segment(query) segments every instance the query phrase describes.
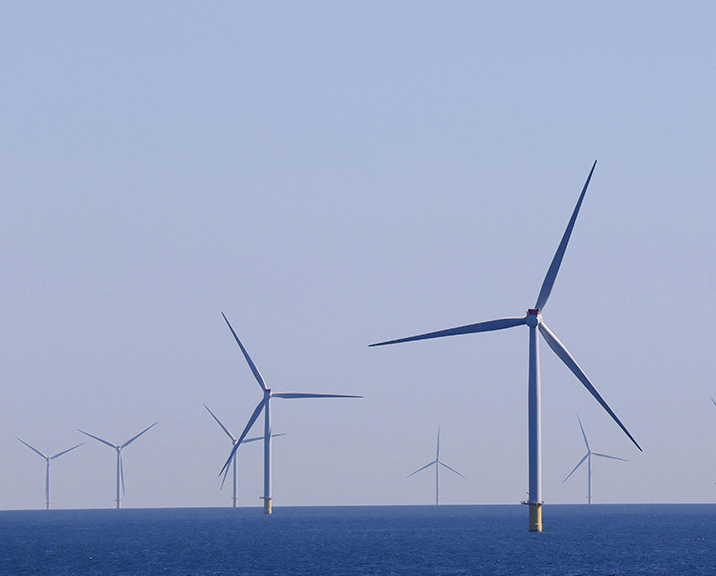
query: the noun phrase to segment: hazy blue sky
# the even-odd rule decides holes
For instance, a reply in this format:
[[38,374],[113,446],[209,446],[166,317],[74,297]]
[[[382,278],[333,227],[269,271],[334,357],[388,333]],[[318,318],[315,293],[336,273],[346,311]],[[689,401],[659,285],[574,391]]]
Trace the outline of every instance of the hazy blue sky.
[[[160,424],[125,451],[126,507],[230,505],[230,490],[220,491],[217,476],[231,445],[201,405],[205,403],[238,434],[262,395],[220,315],[225,312],[273,390],[362,394],[365,400],[274,401],[275,452],[274,505],[432,503],[433,475],[405,476],[433,458],[437,425],[442,425],[442,458],[470,479],[444,476],[442,503],[517,503],[527,491],[527,328],[371,349],[368,343],[525,312],[533,303],[593,160],[600,160],[544,317],[645,450],[642,455],[546,346],[541,346],[543,394],[543,490],[546,503],[584,502],[586,470],[561,483],[585,452],[575,414],[580,414],[593,448],[631,462],[595,461],[594,502],[716,502],[715,310],[716,298],[714,159],[716,155],[716,9],[711,2],[501,3],[451,2],[175,2],[5,2],[0,5],[0,382],[0,508],[39,508],[43,505],[44,463],[13,436],[53,454],[84,440],[77,427],[120,444],[158,419]],[[114,499],[114,453],[92,441],[53,463],[54,507],[111,507]],[[240,505],[261,505],[262,453],[257,442],[240,448]]]

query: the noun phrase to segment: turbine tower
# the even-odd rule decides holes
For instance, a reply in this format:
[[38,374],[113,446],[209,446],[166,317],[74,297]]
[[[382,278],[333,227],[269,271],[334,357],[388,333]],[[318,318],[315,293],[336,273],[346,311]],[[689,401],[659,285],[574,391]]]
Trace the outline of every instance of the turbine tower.
[[[233,497],[232,495],[233,508],[237,508],[237,455],[234,453],[233,460]],[[204,404],[204,406],[221,428],[229,437],[232,441],[232,445],[236,444],[237,440],[229,430],[225,427],[214,413]],[[263,439],[263,437],[253,437],[255,438],[244,439],[242,443],[248,443],[258,441]],[[225,474],[220,487],[223,488],[226,478]],[[279,434],[273,434],[273,437],[283,436],[286,433],[281,433]]]
[[640,446],[598,392],[567,349],[544,323],[541,313],[544,309],[554,284],[576,220],[594,170],[596,166],[595,160],[575,208],[544,280],[534,308],[529,309],[524,317],[506,318],[482,322],[405,338],[377,343],[370,346],[376,346],[465,334],[493,331],[524,325],[528,325],[529,331],[528,419],[529,441],[529,500],[529,531],[542,531],[541,442],[541,397],[537,330],[538,330],[549,346],[574,374],[638,448],[641,452]]
[[49,457],[16,436],[16,439],[46,460],[46,485],[45,489],[46,509],[50,511],[50,465],[51,461],[79,447],[84,443],[79,444],[61,452]]
[[[121,452],[125,448],[153,427],[159,422],[156,422],[121,445],[116,445],[98,437],[78,429],[79,432],[115,449],[117,456],[116,483],[116,508],[121,509],[121,496],[124,492],[124,485],[123,466]],[[121,486],[121,493],[120,490],[120,484]]]
[[439,470],[441,465],[458,475],[467,480],[467,478],[440,460],[439,453],[440,455],[440,429],[438,426],[437,440],[436,459],[407,476],[408,478],[429,467],[435,465],[435,473],[436,489],[435,504],[439,506]]
[[592,504],[592,462],[591,460],[592,456],[600,457],[628,462],[628,460],[591,451],[588,441],[579,416],[577,415],[580,427],[587,450],[587,453],[580,461],[565,479],[563,483],[567,481],[571,476],[581,465],[586,460],[588,464],[588,504]]
[[230,455],[220,473],[228,473],[228,467],[238,447],[244,440],[249,431],[260,415],[263,410],[265,414],[264,445],[264,494],[262,498],[264,502],[264,514],[272,514],[272,487],[271,464],[272,459],[271,404],[271,398],[293,399],[312,398],[362,398],[362,396],[329,394],[283,392],[274,392],[267,387],[263,378],[258,370],[224,314],[221,313],[242,352],[254,376],[263,392],[263,397],[254,411],[241,435],[235,442]]

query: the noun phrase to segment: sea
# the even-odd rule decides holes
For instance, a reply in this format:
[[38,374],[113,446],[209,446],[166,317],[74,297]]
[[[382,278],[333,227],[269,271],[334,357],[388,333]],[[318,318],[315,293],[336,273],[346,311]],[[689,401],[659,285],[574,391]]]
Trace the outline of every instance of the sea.
[[594,505],[545,505],[543,533],[531,533],[527,531],[528,508],[517,505],[451,506],[307,507],[275,507],[273,516],[264,516],[260,508],[210,508],[0,511],[0,574],[5,575],[278,575],[411,575],[716,575],[716,504],[665,505]]

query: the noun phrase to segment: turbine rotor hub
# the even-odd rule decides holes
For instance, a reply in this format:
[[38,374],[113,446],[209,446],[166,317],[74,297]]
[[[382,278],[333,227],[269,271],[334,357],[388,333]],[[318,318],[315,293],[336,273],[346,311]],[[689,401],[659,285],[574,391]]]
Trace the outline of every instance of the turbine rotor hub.
[[541,315],[539,309],[528,309],[526,319],[526,324],[531,328],[536,328],[541,321]]

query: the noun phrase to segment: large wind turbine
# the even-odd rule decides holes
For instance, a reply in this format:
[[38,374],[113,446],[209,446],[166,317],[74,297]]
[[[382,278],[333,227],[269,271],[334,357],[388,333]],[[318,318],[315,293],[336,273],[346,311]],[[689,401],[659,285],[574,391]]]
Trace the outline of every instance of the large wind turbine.
[[614,420],[636,446],[641,450],[638,444],[595,388],[569,352],[543,321],[541,313],[546,304],[552,289],[577,217],[596,165],[596,160],[591,169],[573,213],[543,282],[536,304],[524,317],[498,319],[379,343],[370,346],[376,346],[457,335],[499,330],[527,324],[529,331],[528,421],[529,437],[529,496],[528,503],[530,512],[529,531],[542,531],[541,444],[541,409],[538,344],[537,331],[538,329],[548,345],[567,366]]
[[[150,429],[155,426],[158,422],[156,422],[121,445],[116,445],[98,437],[78,429],[79,432],[115,449],[117,454],[116,488],[116,508],[121,509],[121,496],[124,492],[124,484],[123,467],[121,451],[141,436]],[[120,484],[121,486],[121,493],[120,490]]]
[[440,428],[438,427],[437,441],[436,458],[435,460],[424,466],[407,476],[408,478],[429,467],[435,465],[436,469],[435,470],[436,475],[435,479],[436,483],[436,489],[435,504],[439,506],[439,470],[441,465],[465,479],[467,478],[440,460],[439,454],[440,452]]
[[588,504],[592,504],[592,456],[600,457],[628,462],[628,460],[591,451],[588,441],[579,416],[577,416],[585,444],[587,449],[587,453],[580,461],[565,479],[563,483],[567,481],[571,476],[581,465],[586,460],[588,464]]
[[46,509],[50,511],[50,462],[55,459],[79,447],[84,443],[79,444],[61,452],[49,457],[16,436],[17,440],[18,440],[36,453],[46,460],[46,486],[45,490],[46,504]]
[[[237,454],[234,452],[233,461],[233,497],[232,495],[233,508],[237,508]],[[225,427],[214,413],[204,404],[204,406],[221,428],[229,437],[232,441],[232,445],[236,444],[237,440],[229,430]],[[263,437],[255,437],[242,440],[242,444],[258,441],[263,439]],[[282,436],[286,433],[281,433],[279,434],[273,434],[272,437]],[[225,475],[220,486],[223,487],[226,477]]]
[[263,397],[254,411],[241,435],[236,441],[230,455],[220,473],[228,472],[228,468],[238,447],[244,440],[249,431],[260,415],[263,410],[265,414],[264,445],[264,494],[262,498],[264,502],[264,514],[272,514],[271,440],[271,406],[270,402],[272,398],[292,399],[311,398],[362,398],[362,396],[329,394],[283,392],[274,392],[267,387],[263,378],[258,370],[224,314],[221,313],[242,352],[255,378],[263,391]]

